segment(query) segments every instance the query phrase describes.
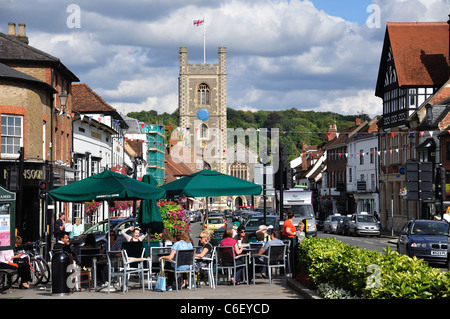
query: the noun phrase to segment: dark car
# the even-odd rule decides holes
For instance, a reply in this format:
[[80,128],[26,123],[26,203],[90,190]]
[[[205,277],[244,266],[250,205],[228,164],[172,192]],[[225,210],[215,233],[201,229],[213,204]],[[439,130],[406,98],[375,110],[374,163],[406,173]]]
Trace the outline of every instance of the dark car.
[[[107,242],[106,234],[108,233],[108,221],[107,219],[95,224],[85,231],[84,231],[82,235],[75,237],[70,241],[72,245],[77,246],[84,245],[85,239],[88,234],[95,234],[97,244],[101,245]],[[136,218],[110,218],[110,226],[115,232],[118,236],[117,241],[121,242],[126,240],[121,234],[121,231],[125,229],[135,225]],[[128,234],[132,236],[132,232],[129,229]]]
[[323,227],[323,231],[324,233],[328,232],[333,233],[337,232],[337,226],[339,221],[345,218],[341,215],[331,215],[327,217],[327,218],[324,222]]
[[249,210],[242,212],[241,216],[240,214],[240,219],[239,221],[241,225],[245,225],[246,223],[252,216],[261,215],[261,213],[253,211],[247,211]]
[[266,221],[264,224],[264,216],[262,215],[252,215],[247,221],[245,225],[245,228],[246,232],[255,232],[260,229],[258,228],[262,225],[271,226],[274,228],[279,228],[278,216],[270,215],[266,215]]
[[345,235],[349,235],[350,223],[350,219],[349,217],[345,217],[339,221],[337,225],[337,234]]
[[428,262],[435,263],[448,263],[448,243],[449,227],[448,223],[444,221],[428,220],[409,220],[401,230],[397,244],[397,249],[400,254],[405,254],[411,257],[416,256],[417,258],[421,258]]
[[258,231],[261,225],[272,226],[272,227],[268,229],[267,234],[270,234],[272,228],[273,229],[274,228],[279,229],[279,220],[278,216],[270,215],[266,215],[266,219],[264,224],[264,216],[262,215],[251,215],[247,221],[245,225],[246,236],[248,237],[250,243],[254,238],[256,241],[256,231]]
[[247,211],[241,210],[237,210],[233,212],[232,216],[232,220],[233,222],[237,221],[240,222],[241,218],[241,214]]

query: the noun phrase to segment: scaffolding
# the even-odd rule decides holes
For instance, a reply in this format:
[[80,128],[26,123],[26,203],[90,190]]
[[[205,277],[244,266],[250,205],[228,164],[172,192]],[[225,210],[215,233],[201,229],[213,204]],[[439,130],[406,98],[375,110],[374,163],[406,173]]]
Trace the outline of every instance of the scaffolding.
[[148,174],[154,177],[158,184],[163,184],[164,182],[165,169],[164,132],[164,126],[156,124],[145,124],[142,128],[142,133],[146,133],[147,145],[148,145],[147,154],[147,174]]

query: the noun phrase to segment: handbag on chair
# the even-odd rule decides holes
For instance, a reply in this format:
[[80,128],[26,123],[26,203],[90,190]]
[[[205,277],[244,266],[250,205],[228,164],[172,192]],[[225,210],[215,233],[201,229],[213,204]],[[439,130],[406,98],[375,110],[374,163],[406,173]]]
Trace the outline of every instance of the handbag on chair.
[[166,279],[164,269],[164,261],[162,261],[161,266],[161,270],[157,278],[157,281],[154,290],[164,292],[162,291],[166,291]]

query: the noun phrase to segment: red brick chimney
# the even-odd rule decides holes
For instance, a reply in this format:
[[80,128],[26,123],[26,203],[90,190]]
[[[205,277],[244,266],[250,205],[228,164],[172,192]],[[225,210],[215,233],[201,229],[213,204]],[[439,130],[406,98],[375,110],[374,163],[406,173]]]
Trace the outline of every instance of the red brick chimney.
[[361,124],[362,123],[362,119],[360,117],[356,117],[355,121],[355,125],[357,125],[357,126]]
[[337,131],[336,124],[329,124],[329,128],[327,132],[328,140],[329,141],[333,139],[337,136]]

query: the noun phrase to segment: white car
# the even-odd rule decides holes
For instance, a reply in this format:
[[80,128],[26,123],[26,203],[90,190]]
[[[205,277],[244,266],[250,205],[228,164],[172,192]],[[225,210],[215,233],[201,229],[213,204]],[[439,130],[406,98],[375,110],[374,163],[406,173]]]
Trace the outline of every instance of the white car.
[[366,212],[359,213],[351,215],[349,230],[350,235],[357,235],[355,236],[365,235],[380,236],[381,232],[381,228],[379,223],[375,216]]

